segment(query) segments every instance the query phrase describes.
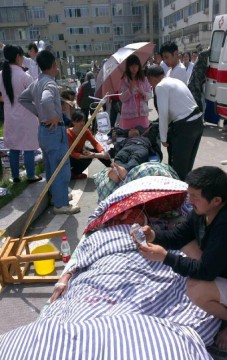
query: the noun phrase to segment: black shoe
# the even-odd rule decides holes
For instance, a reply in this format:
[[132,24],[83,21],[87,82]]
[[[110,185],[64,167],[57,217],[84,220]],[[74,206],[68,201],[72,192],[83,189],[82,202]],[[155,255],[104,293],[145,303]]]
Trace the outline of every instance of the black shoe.
[[40,176],[35,176],[35,177],[31,179],[27,179],[28,183],[31,183],[29,184],[37,182],[42,180],[42,177]]
[[17,177],[15,178],[13,178],[13,183],[20,183],[21,181],[21,179]]

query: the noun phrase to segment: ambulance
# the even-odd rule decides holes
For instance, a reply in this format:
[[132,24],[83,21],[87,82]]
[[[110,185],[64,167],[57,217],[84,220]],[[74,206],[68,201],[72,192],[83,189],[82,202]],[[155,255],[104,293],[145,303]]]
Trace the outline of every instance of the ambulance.
[[205,93],[206,105],[206,109],[204,117],[206,121],[218,124],[221,119],[225,119],[225,124],[227,117],[227,35],[227,13],[222,15],[216,16],[214,21],[210,49],[210,53],[208,61],[208,65],[206,75]]

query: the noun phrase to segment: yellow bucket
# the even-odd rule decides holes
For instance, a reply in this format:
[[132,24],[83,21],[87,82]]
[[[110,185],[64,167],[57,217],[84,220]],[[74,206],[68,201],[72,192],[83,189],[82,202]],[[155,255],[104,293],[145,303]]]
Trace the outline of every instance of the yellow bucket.
[[[55,259],[50,259],[46,260],[40,260],[34,261],[34,266],[35,270],[38,275],[47,275],[53,272],[55,268]],[[56,248],[51,244],[46,244],[37,247],[31,251],[31,254],[37,254],[51,252],[55,252],[56,250]]]

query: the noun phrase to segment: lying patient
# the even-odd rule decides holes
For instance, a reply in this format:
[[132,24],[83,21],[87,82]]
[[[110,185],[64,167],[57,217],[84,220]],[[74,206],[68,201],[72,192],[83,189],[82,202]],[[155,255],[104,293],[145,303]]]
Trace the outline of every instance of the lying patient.
[[152,150],[152,146],[150,140],[146,137],[140,134],[139,130],[135,128],[128,130],[128,137],[124,140],[116,144],[114,150],[114,155],[112,149],[108,152],[104,154],[96,154],[96,158],[100,159],[101,158],[109,159],[114,156],[114,161],[111,165],[111,169],[109,170],[108,175],[110,179],[117,183],[125,179],[129,171],[136,166],[148,161],[150,155],[156,153]]
[[[146,225],[147,223],[147,218],[143,211],[139,208],[132,208],[134,209],[129,209],[110,220],[104,225],[106,226],[110,226],[122,224],[129,224],[138,223],[142,226]],[[61,295],[65,294],[68,288],[68,284],[69,280],[76,271],[69,271],[64,274],[55,285],[53,293],[51,297],[50,301],[53,302]]]
[[34,322],[11,331],[0,336],[0,359],[9,360],[54,360],[58,359],[97,360],[103,359],[114,360],[162,359],[175,360],[189,359],[206,360],[212,360],[204,345],[211,345],[220,325],[219,321],[194,305],[185,294],[185,279],[160,263],[144,259],[140,254],[130,235],[131,223],[138,222],[142,226],[145,222],[144,212],[139,208],[133,208],[110,220],[103,228],[83,237],[55,288],[51,298],[51,304],[45,307],[38,319]]

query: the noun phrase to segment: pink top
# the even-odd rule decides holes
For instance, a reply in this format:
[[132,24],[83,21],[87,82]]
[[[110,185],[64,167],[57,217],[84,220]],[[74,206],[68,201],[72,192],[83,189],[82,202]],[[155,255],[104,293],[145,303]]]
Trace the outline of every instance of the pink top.
[[129,90],[129,83],[127,78],[123,78],[121,84],[121,93],[123,93],[119,96],[122,103],[121,115],[120,122],[120,128],[125,129],[129,129],[134,127],[139,126],[146,128],[149,126],[148,114],[149,114],[148,106],[148,102],[152,95],[151,87],[146,77],[143,81],[139,80],[136,85],[144,92],[145,98],[143,99],[138,93],[134,93]]

